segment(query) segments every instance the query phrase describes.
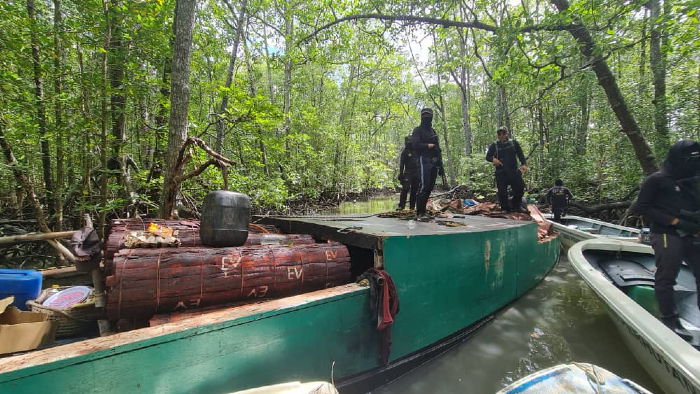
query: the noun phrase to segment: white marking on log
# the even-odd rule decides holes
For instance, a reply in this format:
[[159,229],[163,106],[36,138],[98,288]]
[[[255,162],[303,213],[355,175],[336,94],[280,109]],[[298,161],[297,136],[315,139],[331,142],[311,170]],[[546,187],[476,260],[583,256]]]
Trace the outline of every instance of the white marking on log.
[[239,265],[242,260],[242,255],[240,255],[236,257],[230,256],[226,256],[222,257],[221,262],[221,270],[224,274],[225,279],[226,278],[229,270],[238,268]]
[[247,297],[256,297],[261,298],[265,297],[265,296],[269,289],[269,287],[265,285],[254,288],[248,293]]
[[301,266],[297,271],[297,267],[288,267],[288,279],[292,280],[295,279],[300,279],[303,273],[303,269]]

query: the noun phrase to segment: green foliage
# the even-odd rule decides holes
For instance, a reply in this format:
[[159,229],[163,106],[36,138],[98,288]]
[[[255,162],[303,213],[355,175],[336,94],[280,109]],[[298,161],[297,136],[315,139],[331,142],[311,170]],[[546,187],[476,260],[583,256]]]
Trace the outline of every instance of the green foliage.
[[[444,158],[455,180],[488,197],[494,191],[492,166],[484,160],[485,149],[495,138],[495,128],[508,123],[525,150],[532,172],[525,176],[529,187],[547,188],[560,176],[581,200],[623,199],[642,177],[638,161],[588,63],[567,31],[550,27],[580,21],[588,27],[650,146],[666,146],[654,132],[652,75],[649,66],[649,24],[644,2],[572,1],[570,10],[560,13],[546,2],[467,1],[417,2],[387,1],[248,1],[230,87],[226,81],[242,1],[229,1],[236,15],[220,0],[199,3],[191,61],[189,135],[199,137],[235,163],[228,169],[228,188],[249,194],[258,209],[283,209],[298,199],[394,187],[402,141],[418,123],[418,109],[424,106],[441,107],[434,124],[441,136]],[[59,35],[63,56],[57,69],[52,2],[37,2],[36,31],[38,36],[52,169],[61,161],[66,169],[62,197],[70,217],[86,212],[120,216],[134,210],[152,215],[158,208],[167,139],[174,0],[106,2],[108,19],[102,2],[65,0],[61,2],[64,26]],[[21,166],[29,174],[42,201],[47,194],[42,182],[42,166],[27,11],[23,2],[0,1],[0,122]],[[658,22],[665,28],[670,139],[700,137],[698,78],[700,74],[697,0],[678,0]],[[348,15],[369,13],[418,16],[485,23],[494,26],[495,32],[372,19],[339,23],[302,42],[320,26]],[[181,185],[184,195],[198,203],[208,191],[225,187],[222,171],[212,167]],[[108,160],[115,150],[131,157],[137,165],[126,178],[118,170],[109,177],[105,196],[100,194],[103,152]],[[112,135],[112,97],[121,92],[125,98],[126,140],[120,147]],[[17,208],[16,182],[7,166],[0,166],[0,208]],[[468,76],[469,129],[463,125],[463,92],[455,81]],[[184,172],[189,173],[210,159],[201,149],[194,149]],[[123,86],[117,91],[109,85],[110,72],[120,67],[124,74]],[[61,129],[54,110],[59,102],[63,108]],[[67,147],[61,158],[55,148],[60,140]],[[114,48],[114,38],[121,38],[121,48]],[[55,82],[62,82],[62,92],[55,92]],[[522,30],[531,26],[550,26],[544,29]],[[469,143],[473,154],[464,153]]]

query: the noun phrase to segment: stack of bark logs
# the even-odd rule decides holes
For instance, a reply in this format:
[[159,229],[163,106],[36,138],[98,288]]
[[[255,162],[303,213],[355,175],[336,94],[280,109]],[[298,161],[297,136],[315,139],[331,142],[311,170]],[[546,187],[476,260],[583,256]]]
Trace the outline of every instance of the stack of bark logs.
[[[114,255],[118,251],[125,248],[124,244],[127,234],[134,231],[146,231],[150,223],[154,223],[162,226],[166,226],[178,232],[177,237],[180,241],[180,247],[199,247],[203,245],[200,239],[199,232],[200,222],[196,220],[177,220],[155,219],[127,218],[129,219],[115,219],[111,221],[106,239],[104,252],[105,266],[109,266]],[[279,233],[279,231],[275,226],[254,224],[249,226],[249,235],[246,245],[258,245],[266,237],[262,234],[270,234]],[[295,243],[313,243],[314,241],[310,235],[302,234],[285,234]]]
[[[299,234],[281,234],[249,233],[249,240],[257,244],[249,243],[239,247],[214,248],[201,245],[173,248],[123,249],[123,238],[128,232],[142,229],[119,224],[111,229],[106,247],[105,268],[109,275],[106,279],[107,302],[106,310],[110,320],[129,319],[133,321],[145,321],[155,314],[189,310],[196,308],[244,300],[256,300],[262,298],[287,296],[344,284],[351,280],[349,251],[341,243],[314,243],[312,236]],[[199,242],[199,222],[160,221],[159,224],[184,232],[192,242]],[[116,245],[119,250],[108,259],[108,251]],[[276,244],[269,244],[263,240],[267,238],[275,240]]]

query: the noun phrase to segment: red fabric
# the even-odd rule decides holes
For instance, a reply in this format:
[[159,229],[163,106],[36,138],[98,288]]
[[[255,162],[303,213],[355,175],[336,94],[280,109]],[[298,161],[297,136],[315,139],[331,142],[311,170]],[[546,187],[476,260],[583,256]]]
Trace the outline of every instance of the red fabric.
[[377,329],[382,330],[393,323],[393,316],[391,312],[390,298],[389,283],[391,279],[387,273],[383,270],[378,270],[378,274],[384,278],[384,282],[381,305],[382,307],[382,315],[380,320],[378,320],[378,324]]
[[380,358],[383,365],[388,364],[392,341],[391,327],[395,317],[399,311],[399,300],[395,285],[390,275],[384,270],[371,269],[371,272],[382,277],[384,284],[382,288],[380,304],[381,311],[377,311],[377,330],[382,332],[380,339]]

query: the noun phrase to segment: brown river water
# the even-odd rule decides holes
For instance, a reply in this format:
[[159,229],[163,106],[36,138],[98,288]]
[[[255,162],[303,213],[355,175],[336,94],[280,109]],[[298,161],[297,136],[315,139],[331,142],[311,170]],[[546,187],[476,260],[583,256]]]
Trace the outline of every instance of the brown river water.
[[[562,363],[585,362],[600,366],[620,376],[634,381],[656,394],[662,392],[627,349],[606,312],[603,304],[575,272],[563,253],[558,264],[541,283],[517,300],[499,312],[494,319],[468,340],[395,380],[373,391],[379,394],[408,393],[494,393],[512,382],[536,371]],[[344,203],[332,214],[373,213],[395,209],[397,198],[384,198],[361,202]]]

